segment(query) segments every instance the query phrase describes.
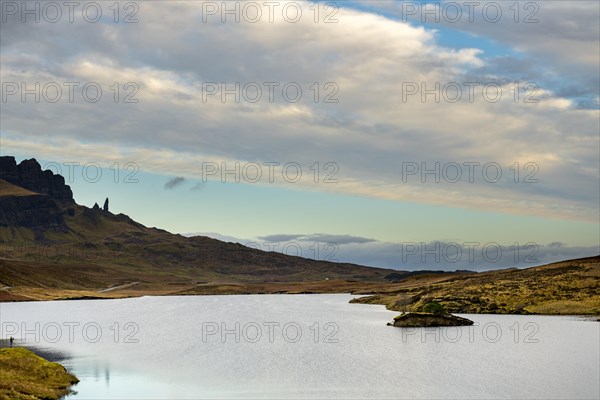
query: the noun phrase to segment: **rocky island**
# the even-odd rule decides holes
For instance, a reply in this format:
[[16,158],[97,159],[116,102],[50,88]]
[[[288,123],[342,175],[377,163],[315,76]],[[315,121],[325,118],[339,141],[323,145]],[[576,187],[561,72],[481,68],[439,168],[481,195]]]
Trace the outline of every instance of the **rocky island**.
[[394,322],[386,324],[389,326],[400,327],[429,327],[452,326],[466,326],[473,325],[473,321],[447,313],[443,307],[438,302],[430,302],[424,306],[421,312],[416,312],[404,313],[394,318]]
[[473,321],[460,317],[449,314],[443,315],[437,315],[429,313],[416,313],[413,312],[407,313],[395,317],[393,323],[388,323],[389,326],[400,327],[428,327],[451,326],[464,326],[473,325]]

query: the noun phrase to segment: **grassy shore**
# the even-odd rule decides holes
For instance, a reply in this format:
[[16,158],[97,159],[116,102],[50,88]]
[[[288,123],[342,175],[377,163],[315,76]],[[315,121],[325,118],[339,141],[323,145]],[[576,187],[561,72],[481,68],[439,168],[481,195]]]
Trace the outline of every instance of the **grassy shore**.
[[68,373],[62,365],[48,361],[23,348],[1,348],[0,353],[0,400],[33,400],[42,399],[53,400],[70,393],[70,386],[79,381],[74,375]]
[[358,303],[381,304],[394,311],[417,311],[430,301],[440,302],[451,313],[494,313],[503,314],[600,315],[600,256],[581,259],[569,260],[533,268],[498,270],[479,273],[425,273],[391,281],[380,280],[376,281],[345,279],[340,279],[275,282],[243,282],[238,279],[198,281],[161,275],[161,279],[142,270],[138,274],[122,275],[115,269],[55,263],[30,263],[11,260],[0,260],[0,302],[48,300],[125,298],[151,295],[291,294],[318,293],[348,293],[371,296],[353,300]]

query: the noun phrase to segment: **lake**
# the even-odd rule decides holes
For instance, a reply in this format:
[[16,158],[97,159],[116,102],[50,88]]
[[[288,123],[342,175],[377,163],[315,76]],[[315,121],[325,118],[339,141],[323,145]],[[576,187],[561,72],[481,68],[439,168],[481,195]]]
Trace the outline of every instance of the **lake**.
[[397,314],[379,306],[347,303],[354,295],[272,295],[145,297],[128,299],[37,302],[0,304],[2,338],[13,335],[17,344],[34,348],[48,357],[61,362],[82,381],[72,388],[78,392],[68,399],[194,399],[207,398],[432,399],[488,399],[509,398],[532,399],[598,399],[600,395],[600,323],[589,318],[561,316],[487,315],[461,315],[475,321],[475,326],[419,329],[404,329],[385,326]]

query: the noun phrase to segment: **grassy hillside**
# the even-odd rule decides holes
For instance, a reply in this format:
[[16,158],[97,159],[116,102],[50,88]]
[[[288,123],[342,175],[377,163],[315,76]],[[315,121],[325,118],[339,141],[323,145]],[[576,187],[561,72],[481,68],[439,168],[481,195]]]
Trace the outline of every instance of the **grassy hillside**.
[[62,216],[66,229],[32,229],[22,226],[0,225],[0,300],[15,300],[94,297],[116,297],[149,294],[223,292],[223,284],[232,293],[260,290],[253,284],[351,280],[357,282],[388,282],[384,277],[394,271],[351,264],[320,261],[252,249],[236,243],[227,243],[206,237],[186,237],[155,228],[145,227],[123,214],[118,215],[73,204]]
[[366,280],[372,279],[379,280],[394,270],[374,268],[345,263],[326,262],[253,249],[234,243],[227,243],[206,237],[187,237],[154,228],[148,228],[121,214],[117,215],[76,205],[74,216],[65,215],[68,232],[45,231],[41,234],[21,227],[0,227],[0,241],[3,258],[24,261],[70,264],[93,264],[107,267],[118,266],[128,271],[174,275],[197,280],[215,280],[222,279],[246,282],[319,280],[340,278]]
[[600,256],[566,261],[533,268],[495,271],[451,278],[441,282],[377,293],[376,295],[353,300],[353,302],[368,304],[383,304],[389,309],[399,311],[417,311],[428,302],[433,301],[441,303],[449,312],[462,313],[511,313],[566,314],[585,314],[600,315]]

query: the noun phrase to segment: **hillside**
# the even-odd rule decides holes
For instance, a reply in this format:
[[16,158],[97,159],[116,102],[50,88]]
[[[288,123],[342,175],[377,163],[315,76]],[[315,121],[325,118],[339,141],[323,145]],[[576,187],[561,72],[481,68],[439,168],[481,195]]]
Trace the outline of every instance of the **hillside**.
[[48,361],[38,356],[31,351],[24,348],[0,348],[0,399],[21,400],[35,400],[39,399],[52,400],[62,399],[73,391],[69,388],[80,381],[66,370],[62,365]]
[[221,286],[260,283],[278,283],[351,280],[357,282],[386,282],[385,276],[395,271],[349,264],[313,260],[249,248],[237,243],[228,243],[202,236],[187,237],[155,228],[145,227],[123,214],[114,214],[98,207],[88,208],[75,203],[70,189],[61,177],[49,171],[42,171],[36,160],[26,160],[17,165],[13,157],[0,157],[0,290],[0,300],[19,300],[35,298],[92,297],[108,297],[146,293],[176,293],[180,291],[193,291],[200,285],[204,291],[208,286],[219,292]]
[[569,314],[600,314],[600,256],[571,260],[531,268],[493,271],[450,278],[444,281],[420,286],[388,291],[381,291],[373,296],[356,299],[352,302],[367,304],[383,304],[389,309],[397,311],[419,311],[422,306],[431,301],[438,301],[450,312],[456,313]]

